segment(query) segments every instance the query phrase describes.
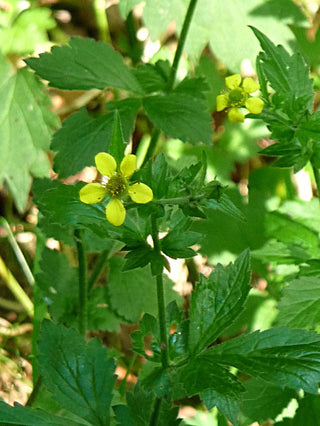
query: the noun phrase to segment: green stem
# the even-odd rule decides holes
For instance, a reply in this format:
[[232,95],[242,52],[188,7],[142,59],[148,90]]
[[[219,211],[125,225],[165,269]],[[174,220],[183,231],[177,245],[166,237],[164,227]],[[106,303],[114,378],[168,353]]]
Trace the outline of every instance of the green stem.
[[82,237],[82,232],[77,228],[74,233],[77,248],[78,260],[79,282],[79,330],[80,334],[84,336],[86,332],[87,328],[87,297],[88,291],[86,273],[86,263],[85,252]]
[[89,292],[91,290],[95,282],[101,273],[105,266],[107,260],[109,256],[110,250],[106,250],[102,251],[102,252],[99,256],[96,264],[93,269],[92,273],[88,279],[88,283],[87,287]]
[[155,128],[154,127],[151,139],[143,162],[142,167],[152,158],[161,132],[159,129]]
[[94,0],[93,5],[96,18],[96,21],[100,40],[106,43],[111,44],[111,37],[110,35],[108,22],[106,10],[105,1],[103,0]]
[[43,379],[42,375],[39,375],[35,383],[32,391],[30,395],[26,404],[26,406],[30,406],[31,407],[35,401],[41,389],[43,381]]
[[[173,89],[177,72],[183,49],[187,36],[197,2],[197,0],[190,0],[190,2],[186,14],[178,43],[173,62],[171,68],[170,73],[167,84],[167,91],[169,92]],[[143,165],[153,156],[160,133],[159,129],[155,128],[144,160]]]
[[[161,342],[160,344],[161,354],[161,361],[164,369],[168,368],[169,362],[168,343],[166,321],[166,314],[164,294],[163,281],[163,277],[162,272],[156,276],[157,292],[158,315],[159,321],[160,338]],[[162,257],[161,252],[158,234],[157,220],[154,214],[151,215],[152,231],[152,236],[154,247],[154,251],[157,257]]]
[[162,400],[161,398],[157,397],[155,400],[154,406],[152,414],[150,421],[150,426],[157,426],[160,413],[161,404]]
[[9,289],[24,308],[29,317],[33,318],[34,310],[33,303],[12,274],[10,270],[6,266],[2,258],[0,256],[0,277],[4,280],[6,284]]
[[126,374],[119,388],[119,392],[122,397],[123,397],[126,389],[126,383],[129,375],[137,358],[138,354],[136,352],[132,357],[130,361],[129,366],[128,366]]
[[320,199],[320,176],[319,169],[311,163],[312,165],[313,172],[317,188],[317,190],[319,201]]
[[33,286],[35,281],[34,277],[26,260],[13,234],[8,223],[5,218],[2,217],[0,220],[0,225],[3,226],[7,233],[8,239],[11,246],[19,263],[30,286]]
[[193,14],[198,0],[190,0],[188,8],[182,28],[180,36],[174,58],[169,77],[167,86],[167,90],[170,91],[172,90],[175,82],[176,75],[184,46],[188,32],[192,20]]

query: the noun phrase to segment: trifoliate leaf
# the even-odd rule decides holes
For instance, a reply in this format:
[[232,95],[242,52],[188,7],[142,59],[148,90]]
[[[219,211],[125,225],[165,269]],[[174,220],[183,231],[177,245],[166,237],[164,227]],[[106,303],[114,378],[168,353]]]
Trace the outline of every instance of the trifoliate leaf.
[[131,71],[123,62],[121,55],[113,50],[111,46],[103,42],[87,38],[82,38],[72,37],[68,45],[52,47],[51,53],[43,53],[37,58],[30,58],[25,61],[41,78],[48,80],[50,86],[68,90],[78,90],[103,89],[107,87],[115,87],[137,93],[141,93],[142,89]]
[[108,357],[106,349],[99,340],[93,339],[87,344],[75,329],[67,329],[60,325],[56,325],[46,320],[42,325],[39,344],[39,356],[40,370],[46,385],[53,394],[55,399],[65,408],[93,424],[109,424],[110,418],[110,407],[115,379],[114,373],[115,367],[114,360]]

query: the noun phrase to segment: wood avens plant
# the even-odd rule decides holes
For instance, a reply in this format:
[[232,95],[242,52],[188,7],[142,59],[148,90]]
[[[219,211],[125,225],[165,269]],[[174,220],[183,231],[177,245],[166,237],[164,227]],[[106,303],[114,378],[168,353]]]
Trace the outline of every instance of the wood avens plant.
[[[39,211],[38,271],[36,275],[33,352],[34,390],[26,407],[0,404],[0,424],[33,425],[77,425],[168,426],[180,424],[179,407],[188,404],[217,412],[219,425],[245,426],[256,420],[261,421],[277,417],[293,398],[300,408],[317,399],[320,379],[320,335],[312,331],[283,325],[262,331],[226,333],[238,318],[245,313],[251,278],[250,250],[246,249],[228,266],[217,264],[208,276],[196,274],[191,294],[184,299],[172,290],[172,283],[163,271],[169,268],[168,259],[190,259],[196,254],[195,246],[207,241],[195,230],[215,210],[244,226],[245,216],[229,198],[227,188],[216,179],[209,181],[207,170],[207,155],[212,143],[212,119],[207,107],[206,96],[207,86],[205,80],[189,75],[178,83],[176,76],[183,47],[197,1],[191,0],[186,15],[172,66],[166,61],[140,65],[135,69],[128,67],[110,45],[89,39],[71,38],[69,44],[53,47],[51,52],[26,60],[28,66],[53,87],[66,90],[117,89],[117,99],[106,103],[104,114],[91,115],[84,107],[68,117],[53,137],[51,147],[55,154],[53,167],[61,180],[35,179],[33,186],[34,201]],[[281,47],[276,47],[264,34],[253,28],[263,50],[257,58],[258,81],[235,74],[226,78],[227,91],[217,96],[217,110],[226,110],[230,122],[238,123],[247,118],[264,120],[276,142],[263,152],[280,158],[277,165],[299,170],[310,160],[319,190],[320,142],[319,112],[312,112],[312,87],[302,55],[290,55]],[[177,167],[168,158],[157,145],[160,133],[200,147],[197,161]],[[138,152],[126,154],[137,113],[154,126],[145,156]],[[120,323],[137,324],[131,336],[133,354],[123,354],[119,338],[109,339],[107,348],[98,337],[103,330],[118,335]],[[94,164],[100,174],[96,182],[67,185],[62,180]],[[46,248],[44,241],[50,237],[62,241],[64,246],[71,246],[77,255],[78,267],[71,267],[65,254]],[[268,410],[248,414],[250,402],[254,397],[259,407],[267,400]],[[126,367],[127,375],[120,380],[115,374],[117,366]],[[136,384],[126,385],[130,371],[137,376]],[[239,108],[245,108],[250,112],[245,116]],[[252,96],[260,87],[261,95]]]

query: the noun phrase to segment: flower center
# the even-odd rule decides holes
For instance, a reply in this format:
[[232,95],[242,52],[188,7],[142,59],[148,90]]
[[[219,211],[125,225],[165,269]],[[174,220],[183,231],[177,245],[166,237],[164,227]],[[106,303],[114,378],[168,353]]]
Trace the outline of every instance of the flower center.
[[125,178],[120,174],[122,173],[117,173],[110,177],[109,179],[105,186],[106,190],[106,191],[110,196],[114,197],[118,197],[120,196],[126,191],[127,187],[127,182]]
[[244,100],[245,98],[244,94],[240,88],[236,88],[231,91],[228,96],[229,98],[230,105],[234,107],[243,105]]

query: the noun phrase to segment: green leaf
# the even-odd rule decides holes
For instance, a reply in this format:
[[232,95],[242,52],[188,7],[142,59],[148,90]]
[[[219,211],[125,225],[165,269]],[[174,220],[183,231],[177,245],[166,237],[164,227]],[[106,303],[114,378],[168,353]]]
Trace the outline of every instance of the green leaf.
[[58,173],[60,178],[65,178],[75,174],[87,166],[95,166],[94,158],[97,153],[102,152],[108,152],[111,148],[112,133],[115,121],[115,115],[116,111],[120,116],[124,140],[129,141],[136,113],[140,105],[140,101],[135,99],[127,99],[120,101],[107,103],[106,108],[111,112],[115,111],[115,113],[104,114],[96,118],[90,115],[85,108],[73,114],[64,121],[62,128],[57,131],[52,140],[51,149],[56,152],[54,160],[54,170]]
[[320,380],[320,336],[314,333],[303,330],[291,330],[285,327],[281,327],[260,332],[259,331],[233,339],[209,349],[202,355],[197,358],[208,358],[219,364],[233,366],[253,376],[274,384],[282,388],[287,387],[297,390],[303,389],[307,392],[316,394],[318,390],[318,384]]
[[[126,398],[127,406],[121,405],[113,407],[116,414],[117,422],[118,420],[120,426],[149,426],[151,423],[151,419],[155,402],[155,395],[152,391],[143,389],[140,385],[136,385],[133,391],[126,394]],[[157,425],[162,426],[177,426],[181,421],[181,419],[177,419],[178,413],[178,407],[172,408],[170,403],[162,398]]]
[[[110,300],[110,304],[113,310],[127,321],[132,322],[137,322],[142,313],[148,313],[155,316],[157,315],[157,309],[156,286],[155,278],[151,276],[150,266],[131,270],[127,272],[122,270],[126,260],[119,258],[112,258],[109,265],[110,270],[108,278],[108,289]],[[180,297],[176,292],[172,290],[172,283],[168,278],[164,277],[166,305],[173,300],[179,301]]]
[[97,287],[93,289],[89,292],[87,308],[88,308],[88,329],[93,331],[98,330],[113,332],[120,332],[119,322],[120,324],[120,319],[110,310],[108,300],[108,291],[106,286],[104,287]]
[[83,184],[70,185],[66,185],[57,180],[51,181],[48,179],[35,179],[33,187],[34,201],[41,213],[45,216],[49,217],[52,224],[60,224],[66,226],[76,226],[80,224],[93,225],[99,225],[101,236],[105,225],[107,228],[108,226],[103,209],[100,205],[88,205],[81,202],[79,196],[79,191]]
[[277,238],[277,240],[300,247],[311,257],[315,258],[319,257],[320,251],[318,233],[311,229],[307,226],[292,219],[289,214],[287,215],[275,211],[267,214],[266,219],[266,235],[272,238]]
[[189,349],[191,353],[199,352],[204,348],[215,340],[230,324],[241,312],[250,289],[249,283],[250,279],[250,262],[249,251],[245,250],[237,259],[234,264],[231,264],[224,268],[219,264],[212,273],[209,278],[201,277],[201,281],[196,287],[195,291],[192,295],[189,317],[190,318],[189,333]]
[[291,282],[290,285],[284,288],[282,297],[278,306],[280,312],[275,322],[279,325],[287,325],[294,328],[313,328],[320,324],[320,277],[314,276],[312,277],[301,277]]
[[101,41],[96,42],[93,39],[72,37],[67,45],[59,46],[54,46],[50,53],[43,53],[37,58],[30,58],[25,61],[41,78],[48,80],[50,86],[69,90],[78,90],[103,89],[107,87],[115,87],[137,93],[141,93],[141,87],[131,71],[123,62],[121,55],[113,50],[111,46]]
[[189,247],[199,242],[201,235],[195,232],[189,231],[188,230],[193,222],[184,216],[180,209],[174,214],[172,215],[171,220],[170,229],[168,233],[164,238],[160,240],[161,251],[170,257],[175,258],[188,258],[192,257],[196,255],[196,253],[193,249]]
[[282,389],[275,385],[269,383],[260,379],[250,379],[245,385],[246,391],[243,395],[241,410],[252,422],[257,421],[261,423],[270,419],[275,419],[289,403],[291,399],[297,397],[296,392],[291,389],[286,388]]
[[[255,35],[259,41],[264,53],[259,55],[260,62],[262,62],[261,69],[271,86],[277,93],[277,97],[281,98],[286,103],[286,107],[289,111],[293,110],[303,116],[306,109],[311,113],[313,95],[312,88],[312,81],[309,77],[309,70],[301,54],[297,53],[291,56],[282,46],[276,46],[260,31],[255,28],[251,27]],[[299,111],[302,106],[304,110]]]
[[67,257],[63,254],[55,250],[51,250],[45,247],[41,256],[40,267],[41,271],[36,276],[36,281],[41,290],[42,295],[48,307],[48,310],[53,320],[69,326],[77,324],[78,292],[77,281],[78,283],[78,272],[76,268],[71,268]]
[[274,239],[271,239],[261,248],[251,252],[252,257],[260,260],[265,263],[270,262],[275,262],[281,264],[288,264],[297,262],[302,262],[310,259],[310,254],[303,249],[298,244],[286,243],[281,242]]
[[[19,56],[23,56],[27,54],[32,54],[40,46],[45,44],[49,45],[48,35],[47,31],[53,29],[56,25],[56,21],[52,18],[50,9],[43,7],[33,7],[22,11],[19,15],[12,20],[11,25],[7,27],[2,24],[0,35],[0,44],[2,52],[6,55],[11,54],[18,54]],[[14,5],[9,5],[11,11]]]
[[239,401],[244,388],[228,370],[216,364],[209,359],[193,358],[183,367],[178,369],[172,379],[174,389],[173,394],[174,398],[181,398],[186,396],[190,397],[199,394],[205,403],[208,409],[217,406],[220,412],[225,415],[235,424],[237,424],[238,410]]
[[190,142],[194,144],[201,142],[208,144],[212,143],[211,137],[212,133],[211,122],[212,120],[206,109],[205,103],[201,100],[183,93],[170,93],[172,94],[148,96],[143,99],[143,105],[148,116],[153,123],[168,136],[180,139],[185,142]]
[[110,142],[109,152],[115,159],[118,165],[120,163],[124,156],[125,145],[124,140],[122,126],[121,124],[119,112],[115,109],[114,116],[112,134]]
[[126,18],[134,6],[140,3],[140,0],[120,0],[119,3],[119,8],[120,12],[124,19],[125,18]]
[[292,422],[292,426],[304,426],[309,425],[316,426],[320,426],[320,395],[315,395],[305,394],[304,398],[299,401],[299,406],[297,410],[294,418]]
[[155,64],[146,63],[148,64],[139,65],[137,69],[133,71],[136,77],[144,91],[145,94],[150,94],[155,92],[164,91],[166,87],[170,71],[170,63],[167,61],[158,60]]
[[0,400],[0,423],[3,425],[17,425],[21,426],[21,422],[23,418],[23,426],[71,426],[86,425],[91,425],[85,421],[81,422],[81,418],[79,421],[74,421],[69,418],[57,416],[53,414],[48,413],[38,409],[33,409],[29,407],[25,407],[17,404],[13,407],[7,404]]
[[31,184],[31,174],[38,176],[46,176],[49,172],[49,162],[43,150],[48,150],[53,127],[58,126],[58,121],[54,114],[46,108],[50,104],[50,100],[42,91],[43,87],[32,73],[28,72],[25,68],[19,70],[16,75],[11,75],[10,67],[5,58],[0,54],[1,81],[0,86],[0,135],[1,145],[0,168],[0,185],[5,181],[20,213],[25,209]]
[[95,338],[88,343],[73,329],[66,329],[60,325],[56,325],[46,320],[42,326],[39,344],[39,357],[40,369],[47,387],[53,393],[56,400],[64,407],[93,424],[109,425],[109,414],[113,388],[115,380],[114,372],[115,366],[113,359],[108,358],[106,348]]

